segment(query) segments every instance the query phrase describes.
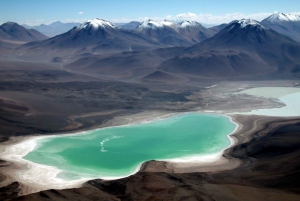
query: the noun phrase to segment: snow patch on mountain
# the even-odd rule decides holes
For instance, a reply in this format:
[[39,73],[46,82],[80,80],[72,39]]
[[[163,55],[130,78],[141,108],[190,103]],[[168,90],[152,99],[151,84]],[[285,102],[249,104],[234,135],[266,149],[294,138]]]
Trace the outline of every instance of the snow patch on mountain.
[[261,28],[264,28],[260,23],[254,20],[248,19],[243,19],[239,20],[236,20],[231,22],[230,24],[234,25],[230,28],[233,28],[236,24],[240,24],[238,25],[242,28],[244,28],[248,26],[257,26]]
[[161,28],[167,25],[164,24],[151,19],[150,19],[146,21],[144,21],[137,26],[137,30],[148,29],[154,29]]
[[176,26],[177,30],[179,28],[194,27],[199,26],[199,23],[194,21],[184,21],[180,23],[179,23],[177,27]]
[[290,14],[279,13],[275,13],[264,20],[263,21],[273,22],[288,21],[300,21],[300,15]]
[[172,27],[176,26],[176,23],[169,21],[165,20],[161,22],[163,25],[167,26]]
[[83,23],[79,26],[76,28],[79,30],[83,29],[87,29],[91,28],[98,29],[99,27],[102,28],[110,28],[115,29],[119,28],[119,27],[112,23],[108,21],[102,19],[96,18],[97,19],[89,20],[88,20]]

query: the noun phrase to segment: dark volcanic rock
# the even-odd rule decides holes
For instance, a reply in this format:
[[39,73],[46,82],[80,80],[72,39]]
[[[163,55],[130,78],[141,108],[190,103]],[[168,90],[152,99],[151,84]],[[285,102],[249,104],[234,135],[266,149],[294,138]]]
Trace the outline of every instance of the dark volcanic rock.
[[9,186],[1,187],[0,190],[0,200],[6,201],[4,200],[10,200],[14,198],[18,197],[19,194],[21,189],[20,187],[20,183],[16,182],[14,182],[8,185]]

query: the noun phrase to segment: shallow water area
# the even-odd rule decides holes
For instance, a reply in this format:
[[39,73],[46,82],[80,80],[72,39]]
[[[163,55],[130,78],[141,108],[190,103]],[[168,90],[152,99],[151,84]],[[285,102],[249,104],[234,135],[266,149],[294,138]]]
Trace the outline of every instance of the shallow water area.
[[249,114],[269,116],[278,116],[285,117],[300,116],[300,88],[288,87],[261,87],[259,88],[254,88],[246,90],[240,92],[240,94],[245,94],[262,97],[267,98],[274,98],[281,102],[285,104],[286,105],[280,108],[262,109],[253,110],[249,112],[243,113],[238,113],[241,114]]
[[218,153],[230,145],[228,134],[232,133],[236,127],[236,124],[232,123],[228,117],[211,114],[191,113],[143,124],[131,125],[106,128],[90,131],[80,135],[58,136],[38,140],[35,149],[22,158],[37,163],[55,167],[63,171],[56,176],[65,180],[77,180],[81,178],[100,178],[107,179],[120,178],[131,174],[137,171],[142,163],[151,160],[167,160],[178,159],[187,160],[189,159],[196,160],[204,155],[209,155],[213,157]]

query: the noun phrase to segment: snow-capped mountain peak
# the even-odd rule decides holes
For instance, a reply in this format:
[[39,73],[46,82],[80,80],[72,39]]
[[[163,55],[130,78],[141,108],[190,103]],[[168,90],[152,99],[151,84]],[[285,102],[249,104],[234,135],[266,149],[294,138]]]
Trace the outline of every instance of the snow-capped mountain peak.
[[248,26],[254,26],[262,28],[264,28],[260,23],[254,20],[248,19],[243,19],[239,20],[236,20],[230,23],[232,26],[233,24],[232,29],[237,23],[239,27],[240,25],[240,28],[244,28]]
[[283,21],[300,21],[300,15],[290,14],[278,13],[276,13],[272,15],[265,19],[264,21],[274,22]]
[[276,13],[268,17],[261,21],[261,24],[266,27],[274,30],[275,31],[287,36],[299,42],[300,40],[299,29],[300,31],[300,15],[292,14]]
[[154,29],[161,28],[167,25],[164,24],[151,19],[150,19],[146,21],[144,21],[137,26],[137,30],[148,29]]
[[87,29],[91,28],[98,29],[99,27],[104,28],[110,28],[115,29],[119,28],[119,27],[112,23],[108,21],[102,19],[96,18],[97,19],[89,20],[88,20],[83,23],[79,26],[76,28],[79,30],[83,29]]
[[170,27],[174,27],[176,24],[176,23],[169,21],[165,20],[161,22],[162,24]]
[[177,27],[178,28],[185,28],[190,26],[191,27],[195,27],[199,25],[199,23],[194,21],[184,21],[180,23],[179,23]]

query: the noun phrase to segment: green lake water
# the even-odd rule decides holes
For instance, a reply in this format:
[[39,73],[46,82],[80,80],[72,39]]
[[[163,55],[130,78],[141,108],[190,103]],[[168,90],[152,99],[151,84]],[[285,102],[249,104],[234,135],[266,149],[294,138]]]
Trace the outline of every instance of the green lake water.
[[227,136],[234,131],[236,124],[232,123],[228,117],[218,115],[210,114],[191,113],[143,124],[113,127],[106,128],[89,131],[83,134],[64,136],[51,137],[38,140],[36,148],[23,158],[37,163],[53,166],[63,170],[59,177],[70,180],[85,177],[114,178],[125,176],[133,173],[144,161],[155,160],[171,159],[201,155],[206,155],[219,152],[231,144]]

